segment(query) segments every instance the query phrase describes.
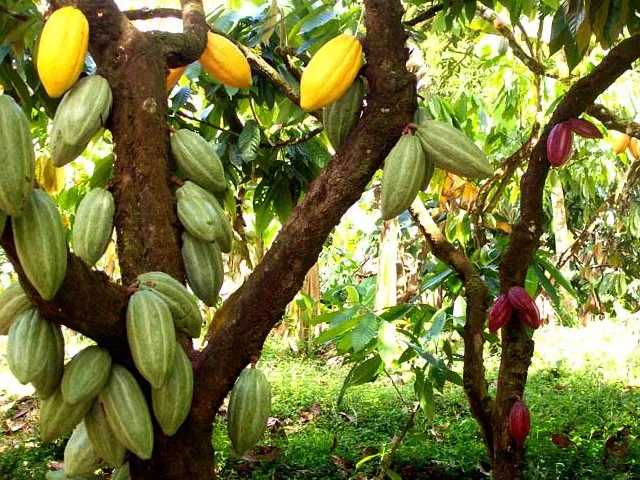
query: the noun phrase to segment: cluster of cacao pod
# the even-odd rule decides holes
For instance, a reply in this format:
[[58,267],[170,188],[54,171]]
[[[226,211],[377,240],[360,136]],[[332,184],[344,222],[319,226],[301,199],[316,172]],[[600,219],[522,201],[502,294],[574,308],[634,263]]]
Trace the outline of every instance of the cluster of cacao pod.
[[410,206],[420,189],[428,187],[436,167],[457,175],[473,179],[488,177],[493,173],[492,167],[484,154],[473,141],[453,126],[429,118],[427,112],[420,108],[416,112],[414,119],[416,127],[415,134],[408,128],[385,159],[381,190],[381,201],[382,219],[388,220],[400,214]]
[[554,167],[558,167],[564,164],[569,158],[571,154],[573,142],[573,135],[574,133],[585,138],[594,139],[600,139],[604,137],[598,128],[594,124],[587,120],[579,118],[571,118],[567,121],[561,122],[553,126],[547,140],[547,158],[550,164]]
[[509,288],[507,293],[499,295],[492,306],[488,315],[489,319],[488,326],[490,332],[495,332],[505,325],[515,312],[522,323],[527,327],[533,329],[537,329],[541,324],[540,313],[535,301],[523,287],[519,286],[514,286]]
[[509,430],[512,437],[518,446],[522,446],[530,432],[530,413],[528,408],[524,401],[517,399],[512,406],[509,416]]
[[640,158],[640,141],[636,138],[631,137],[625,133],[617,132],[612,132],[613,150],[616,155],[623,153],[624,151],[628,149],[632,156],[637,159]]

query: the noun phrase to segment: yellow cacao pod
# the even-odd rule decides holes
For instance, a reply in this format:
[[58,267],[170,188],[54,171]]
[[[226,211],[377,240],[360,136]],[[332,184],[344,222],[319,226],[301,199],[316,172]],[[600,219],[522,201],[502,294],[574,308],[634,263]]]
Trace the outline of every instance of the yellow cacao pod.
[[612,132],[613,146],[614,154],[618,155],[624,152],[628,148],[630,143],[631,137],[623,133],[617,132]]
[[167,76],[166,85],[167,90],[171,90],[176,84],[182,76],[186,70],[186,66],[177,68],[173,69],[170,69],[169,75]]
[[629,143],[628,147],[630,152],[636,159],[640,159],[640,141],[636,138],[632,138]]
[[88,47],[89,29],[88,21],[82,12],[75,7],[67,6],[54,11],[45,24],[40,37],[37,60],[37,70],[44,87],[50,97],[55,98],[59,97],[77,81],[82,70]]
[[231,87],[240,88],[249,88],[252,84],[251,69],[246,58],[239,48],[226,38],[221,35],[208,32],[208,40],[206,49],[199,60],[202,66],[213,78],[222,83]]
[[328,42],[316,53],[302,74],[300,88],[301,95],[300,106],[305,111],[313,111],[324,107],[339,99],[344,94],[354,81],[362,65],[362,47],[360,43],[355,37],[347,35],[339,35]]

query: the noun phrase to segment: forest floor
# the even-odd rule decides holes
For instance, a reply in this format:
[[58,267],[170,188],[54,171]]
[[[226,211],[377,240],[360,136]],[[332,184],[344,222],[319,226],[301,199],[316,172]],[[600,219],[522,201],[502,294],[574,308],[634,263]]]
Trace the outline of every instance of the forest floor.
[[[531,435],[527,441],[527,479],[640,479],[640,325],[625,326],[618,323],[594,322],[586,328],[543,327],[535,333],[536,350],[525,395],[532,417]],[[348,389],[342,403],[335,404],[349,367],[332,360],[294,356],[272,337],[267,343],[261,363],[272,385],[273,406],[267,434],[256,448],[243,458],[233,457],[226,431],[223,408],[215,426],[216,465],[221,479],[364,479],[373,477],[380,465],[380,456],[388,451],[395,436],[400,434],[407,420],[408,410],[388,378],[382,376],[374,383]],[[486,456],[475,420],[470,416],[463,390],[448,383],[444,393],[436,396],[436,420],[429,426],[420,412],[397,452],[390,478],[415,479],[486,479]],[[4,354],[0,358],[0,480],[42,480],[47,470],[62,463],[64,439],[44,444],[38,440],[37,409],[38,402],[29,386],[20,386],[7,370]],[[487,353],[490,389],[495,389],[498,356]],[[413,398],[413,385],[401,383],[398,387],[405,401],[410,404]],[[70,356],[83,345],[77,336],[66,346]],[[0,337],[0,352],[5,352],[6,337]]]

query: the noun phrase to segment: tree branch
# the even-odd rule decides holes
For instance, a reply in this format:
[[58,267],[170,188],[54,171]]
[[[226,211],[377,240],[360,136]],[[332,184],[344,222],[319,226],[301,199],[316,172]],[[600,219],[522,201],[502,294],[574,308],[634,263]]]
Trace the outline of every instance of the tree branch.
[[500,34],[507,39],[512,50],[515,56],[522,61],[522,63],[534,73],[538,75],[546,76],[552,78],[559,78],[556,74],[548,72],[546,68],[537,60],[526,53],[517,41],[510,27],[505,24],[500,24],[495,21],[499,18],[494,12],[479,4],[477,4],[476,9],[478,15],[494,25]]
[[10,10],[6,7],[4,5],[0,5],[0,13],[4,13],[16,19],[21,21],[25,21],[29,20],[29,16],[20,13],[14,12]]
[[319,177],[311,185],[309,191],[280,232],[270,249],[240,289],[231,296],[216,316],[217,329],[210,330],[207,347],[203,351],[195,369],[196,376],[193,412],[200,422],[210,422],[238,374],[260,350],[266,337],[302,284],[307,271],[313,266],[327,236],[350,206],[358,199],[409,121],[416,107],[415,79],[406,69],[407,53],[404,46],[406,35],[401,23],[403,10],[399,0],[365,0],[365,20],[368,37],[365,48],[370,64],[367,73],[371,88],[368,105],[352,136],[352,141],[337,152]]
[[418,14],[413,18],[404,22],[405,25],[411,27],[415,26],[421,23],[431,19],[436,16],[439,12],[443,10],[443,4],[433,6],[426,10]]
[[600,104],[593,104],[586,108],[585,112],[591,116],[597,119],[605,125],[609,129],[616,130],[636,138],[640,139],[640,123],[622,119],[602,105]]
[[268,144],[260,145],[263,146],[270,146],[279,148],[297,145],[298,144],[303,143],[311,139],[320,134],[324,131],[324,127],[321,126],[307,132],[300,137],[294,138],[288,140],[278,141],[272,145]]
[[157,18],[182,18],[182,10],[173,8],[157,8],[155,9],[145,8],[125,11],[122,12],[130,21],[143,20],[147,20]]

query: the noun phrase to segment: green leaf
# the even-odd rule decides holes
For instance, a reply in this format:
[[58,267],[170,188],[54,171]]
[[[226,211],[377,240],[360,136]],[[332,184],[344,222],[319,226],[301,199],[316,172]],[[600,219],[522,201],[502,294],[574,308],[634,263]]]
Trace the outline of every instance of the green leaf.
[[392,366],[396,356],[396,349],[397,345],[396,338],[396,328],[393,323],[385,321],[381,321],[378,330],[378,336],[377,349],[385,365],[389,367]]
[[399,474],[394,471],[390,469],[387,469],[386,471],[386,475],[392,480],[402,480],[402,478]]
[[309,322],[310,325],[316,325],[322,323],[329,323],[333,326],[338,325],[351,318],[358,313],[360,306],[355,306],[353,307],[347,308],[332,312],[325,313],[311,318]]
[[352,335],[352,346],[354,353],[356,353],[363,349],[374,337],[378,323],[378,317],[374,314],[369,312],[362,316],[358,324],[354,329]]
[[435,417],[435,409],[434,390],[433,385],[429,379],[425,378],[421,383],[420,393],[419,391],[418,399],[420,406],[423,410],[428,423],[433,424]]
[[293,207],[291,194],[288,183],[283,181],[279,185],[276,196],[274,200],[274,205],[279,219],[282,224],[286,223],[292,213]]
[[511,0],[508,4],[509,13],[512,25],[516,25],[519,21],[522,14],[523,4],[523,0]]
[[349,380],[348,386],[356,386],[375,381],[382,369],[382,361],[379,355],[374,355],[374,356],[356,365]]
[[247,164],[255,160],[258,154],[260,143],[260,128],[255,120],[248,120],[246,123],[240,135],[238,142],[238,153]]
[[557,283],[559,283],[570,294],[577,300],[579,300],[579,296],[571,284],[557,268],[547,260],[536,254],[536,258],[541,267],[545,269]]
[[113,169],[114,155],[110,154],[103,158],[94,161],[94,171],[88,186],[92,189],[95,188],[104,188],[113,177]]
[[420,291],[423,292],[426,290],[432,290],[438,287],[451,276],[453,275],[453,271],[448,267],[441,272],[431,277],[427,277],[426,281],[422,285]]
[[348,320],[341,323],[335,327],[329,329],[321,333],[315,340],[315,344],[322,344],[327,342],[333,340],[339,336],[353,329],[360,321],[362,316],[357,316],[351,318]]

